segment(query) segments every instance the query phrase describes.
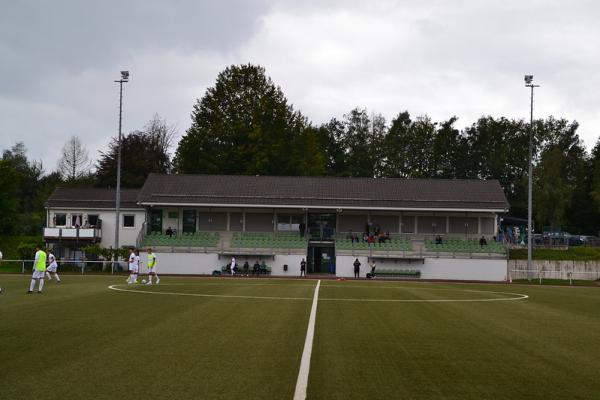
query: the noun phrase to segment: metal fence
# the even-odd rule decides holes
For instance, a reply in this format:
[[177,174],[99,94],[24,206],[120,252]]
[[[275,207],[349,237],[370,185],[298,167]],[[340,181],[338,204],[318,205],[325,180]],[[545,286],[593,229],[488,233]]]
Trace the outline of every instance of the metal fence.
[[[83,274],[88,273],[105,273],[112,274],[129,270],[127,267],[127,262],[123,261],[118,262],[107,260],[100,260],[92,261],[88,260],[84,261],[80,260],[65,260],[63,261],[58,261],[59,272],[75,272]],[[19,272],[21,273],[32,272],[34,260],[2,260],[0,263],[0,272],[13,269],[15,270],[7,272]]]
[[593,281],[600,280],[600,270],[594,271],[568,271],[563,269],[559,270],[548,270],[540,269],[528,271],[528,270],[521,269],[519,270],[510,270],[510,279],[528,279],[530,276],[541,284],[544,279],[563,280],[568,280],[571,285],[573,280],[582,280]]

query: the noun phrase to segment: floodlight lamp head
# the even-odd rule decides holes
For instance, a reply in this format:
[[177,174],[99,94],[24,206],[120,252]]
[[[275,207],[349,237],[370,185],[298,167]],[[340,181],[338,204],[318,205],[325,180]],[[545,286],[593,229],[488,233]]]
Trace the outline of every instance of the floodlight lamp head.
[[524,79],[526,85],[531,85],[533,80],[533,75],[526,75],[525,74]]
[[121,71],[121,79],[124,81],[128,81],[129,75],[129,71]]

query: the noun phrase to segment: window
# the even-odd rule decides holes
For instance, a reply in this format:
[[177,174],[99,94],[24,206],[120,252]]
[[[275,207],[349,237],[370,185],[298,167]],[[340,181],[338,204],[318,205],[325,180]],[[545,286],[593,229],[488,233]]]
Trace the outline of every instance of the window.
[[71,226],[74,227],[81,227],[83,224],[83,219],[81,214],[71,214]]
[[99,225],[98,220],[99,222],[99,215],[88,214],[87,223],[88,221],[89,226],[93,227],[97,227]]
[[123,227],[128,228],[134,228],[135,226],[135,215],[123,215]]
[[66,226],[66,214],[55,214],[54,217],[54,225],[57,226]]
[[303,220],[303,215],[289,215],[279,214],[277,217],[277,231],[296,231],[299,229],[299,225]]

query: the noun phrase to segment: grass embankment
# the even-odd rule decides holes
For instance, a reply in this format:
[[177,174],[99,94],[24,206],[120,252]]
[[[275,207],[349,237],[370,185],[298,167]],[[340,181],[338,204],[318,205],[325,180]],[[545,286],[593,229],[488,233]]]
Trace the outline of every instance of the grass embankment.
[[[600,248],[586,247],[571,247],[565,250],[553,249],[534,249],[533,254],[533,260],[560,260],[585,261],[600,260]],[[527,260],[527,249],[511,249],[509,253],[509,260]]]

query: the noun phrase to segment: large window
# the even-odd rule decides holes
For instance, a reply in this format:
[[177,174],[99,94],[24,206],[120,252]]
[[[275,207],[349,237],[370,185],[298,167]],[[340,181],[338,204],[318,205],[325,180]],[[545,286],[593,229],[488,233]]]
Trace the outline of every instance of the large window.
[[123,227],[126,228],[134,228],[135,226],[135,215],[123,215]]
[[57,226],[66,226],[66,222],[67,218],[66,214],[55,214],[54,217],[54,225]]
[[90,227],[98,227],[99,223],[99,215],[95,214],[88,214],[87,219],[87,223],[88,223]]
[[71,214],[71,226],[74,227],[79,227],[83,226],[83,221],[82,214]]
[[300,223],[303,221],[303,215],[297,214],[299,215],[287,215],[279,214],[277,217],[277,231],[298,231]]

